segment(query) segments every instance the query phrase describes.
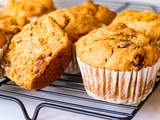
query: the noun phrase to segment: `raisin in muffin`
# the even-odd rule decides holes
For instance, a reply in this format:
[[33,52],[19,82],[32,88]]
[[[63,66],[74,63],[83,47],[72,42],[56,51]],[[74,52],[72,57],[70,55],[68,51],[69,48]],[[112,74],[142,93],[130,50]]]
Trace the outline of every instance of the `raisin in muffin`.
[[4,15],[15,16],[30,18],[37,16],[40,16],[47,13],[52,11],[56,9],[52,0],[9,0],[6,6],[2,11],[1,13]]
[[[69,39],[71,40],[73,44],[82,36],[86,34],[96,28],[100,27],[100,24],[98,20],[93,16],[89,14],[82,13],[75,11],[74,11],[70,9],[59,9],[61,10],[56,10],[48,14],[50,16],[57,22],[68,35]],[[75,50],[73,48],[73,57],[71,62],[67,69],[64,71],[67,73],[78,73],[80,72],[79,69],[76,58]],[[74,45],[73,46],[74,48]]]
[[106,24],[104,25],[109,25],[115,17],[116,16],[116,12],[112,11],[108,8],[99,4],[95,4],[92,0],[88,0],[90,1],[87,1],[84,3],[80,5],[72,7],[72,8],[70,9],[75,10],[79,12],[84,12],[85,14],[89,14],[93,16],[101,23]]
[[55,21],[49,16],[44,16],[32,22],[24,27],[21,32],[16,35],[13,37],[6,53],[2,62],[2,66],[5,70],[9,78],[17,84],[22,87],[28,89],[33,89],[35,90],[40,89],[47,86],[56,80],[62,73],[67,67],[71,60],[72,52],[72,42],[69,40],[67,35]]
[[146,10],[142,11],[131,10],[127,10],[125,11],[124,11],[118,14],[114,20],[113,20],[112,24],[123,23],[127,25],[129,27],[133,28],[138,31],[140,31],[144,34],[150,37],[151,37],[152,41],[156,42],[160,48],[160,15],[158,13]]
[[152,43],[150,38],[135,30],[131,28],[128,28],[124,23],[120,23],[114,25],[97,29],[84,36],[77,41],[76,46],[77,57],[86,91],[91,96],[96,99],[115,103],[128,104],[133,104],[144,100],[151,91],[155,83],[156,76],[160,62],[159,58],[160,52],[156,45]]

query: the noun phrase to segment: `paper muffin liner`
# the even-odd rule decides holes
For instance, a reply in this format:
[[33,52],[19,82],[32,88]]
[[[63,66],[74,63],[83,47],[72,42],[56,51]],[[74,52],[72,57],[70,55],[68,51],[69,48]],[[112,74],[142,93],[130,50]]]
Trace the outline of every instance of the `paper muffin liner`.
[[68,67],[67,68],[64,72],[65,73],[73,74],[77,74],[81,72],[80,71],[78,63],[76,57],[75,45],[73,45],[73,54],[71,62],[70,62]]
[[151,67],[142,68],[142,69],[136,72],[137,71],[128,71],[122,72],[118,71],[108,70],[97,68],[95,68],[91,66],[84,63],[77,57],[78,62],[83,80],[84,86],[87,93],[87,94],[95,99],[101,100],[103,101],[115,103],[120,104],[134,104],[144,100],[149,94],[152,90],[156,81],[156,76],[158,69],[157,65],[158,66],[160,62],[158,62],[154,65]]

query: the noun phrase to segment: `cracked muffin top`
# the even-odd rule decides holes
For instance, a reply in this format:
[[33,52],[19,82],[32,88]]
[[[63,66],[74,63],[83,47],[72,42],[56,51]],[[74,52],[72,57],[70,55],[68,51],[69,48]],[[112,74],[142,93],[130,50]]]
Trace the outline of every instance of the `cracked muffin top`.
[[82,36],[86,34],[95,28],[100,27],[100,24],[96,18],[89,14],[87,14],[71,10],[72,9],[59,9],[61,10],[57,10],[50,13],[48,15],[52,17],[62,28],[68,35],[69,39],[74,43]]
[[132,28],[138,31],[140,31],[144,34],[150,37],[156,42],[157,42],[158,46],[160,46],[160,15],[158,13],[146,10],[142,11],[131,10],[128,10],[124,11],[118,14],[113,21],[112,24],[123,23],[127,25],[127,26]]
[[5,15],[16,16],[25,17],[30,18],[36,16],[40,16],[44,14],[54,10],[56,9],[52,1],[53,0],[9,0],[6,7],[2,10],[1,14]]
[[160,55],[160,51],[159,50],[149,37],[148,37],[144,35],[140,32],[136,31],[132,28],[128,28],[125,24],[121,23],[110,26],[101,28],[94,30],[88,34],[79,39],[77,43],[76,44],[76,49],[77,55],[83,62],[96,68],[103,68],[108,70],[121,71],[128,71],[133,70],[137,71],[148,66],[150,66],[154,65],[157,61]]
[[75,10],[79,12],[84,12],[85,14],[89,14],[95,17],[99,22],[104,24],[106,25],[110,24],[115,17],[116,16],[116,12],[112,11],[108,8],[104,6],[97,4],[96,4],[91,0],[88,1],[80,5],[72,7],[72,8],[70,9]]

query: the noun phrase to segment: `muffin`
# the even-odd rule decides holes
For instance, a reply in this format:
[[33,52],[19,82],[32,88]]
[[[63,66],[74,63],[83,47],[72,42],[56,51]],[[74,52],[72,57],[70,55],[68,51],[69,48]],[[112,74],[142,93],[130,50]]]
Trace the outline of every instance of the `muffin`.
[[30,20],[29,22],[26,18],[22,17],[16,17],[10,16],[0,15],[0,31],[4,31],[2,32],[7,35],[5,36],[10,40],[13,36],[21,31],[23,27],[24,26],[30,22]]
[[53,0],[9,0],[5,8],[3,9],[1,14],[6,15],[13,16],[24,17],[29,18],[38,17],[42,15],[50,12],[56,9],[56,7],[55,7],[53,2],[51,1]]
[[152,41],[157,43],[160,48],[160,15],[158,13],[146,10],[142,11],[131,10],[127,10],[125,11],[124,11],[118,14],[113,21],[112,24],[123,23],[127,25],[129,27],[133,28],[137,31],[140,31],[144,34],[148,36],[152,39]]
[[69,39],[74,43],[82,36],[86,34],[95,28],[100,27],[100,24],[96,18],[89,14],[82,13],[69,9],[60,9],[49,13],[48,15],[52,17],[62,28],[68,35]]
[[84,85],[87,92],[90,96],[96,99],[114,103],[121,104],[132,104],[137,103],[145,99],[152,90],[154,86],[157,72],[160,64],[159,55],[160,57],[160,52],[156,45],[152,42],[150,42],[151,38],[146,36],[142,33],[126,26],[124,23],[120,23],[114,25],[97,29],[82,37],[77,41],[76,46],[77,58],[78,62],[81,72],[83,80]]
[[[4,55],[7,49],[9,42],[6,37],[4,33],[1,31],[0,32],[0,63],[1,63]],[[0,67],[0,80],[4,75],[4,69]]]
[[100,24],[95,17],[89,14],[82,13],[75,11],[74,11],[70,9],[61,9],[52,12],[48,14],[50,16],[58,23],[67,34],[70,40],[72,41],[73,45],[73,57],[71,62],[67,69],[66,68],[65,73],[78,73],[80,72],[77,61],[76,60],[74,44],[80,37],[86,34],[91,31],[95,28],[100,27]]
[[13,37],[6,53],[2,62],[2,66],[5,70],[9,78],[13,81],[18,85],[24,88],[29,89],[37,90],[47,86],[59,78],[60,76],[67,67],[71,60],[72,52],[72,42],[69,40],[67,35],[55,21],[49,16],[45,16],[38,19],[23,27],[22,31],[17,34]]
[[98,21],[103,24],[108,25],[112,22],[116,15],[116,12],[112,11],[108,8],[105,6],[99,4],[95,4],[92,0],[89,0],[84,3],[80,5],[72,7],[72,8],[70,9],[75,10],[79,12],[84,12],[85,14],[89,14],[95,17],[95,19],[96,17]]

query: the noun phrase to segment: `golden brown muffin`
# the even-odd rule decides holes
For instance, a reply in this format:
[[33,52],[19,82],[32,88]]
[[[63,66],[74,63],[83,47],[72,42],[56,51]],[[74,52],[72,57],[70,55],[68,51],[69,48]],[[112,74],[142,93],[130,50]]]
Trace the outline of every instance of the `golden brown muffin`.
[[[158,43],[159,44],[160,38],[160,15],[158,13],[146,10],[144,11],[129,10],[125,10],[127,11],[124,11],[118,14],[112,23],[112,24],[123,23],[127,25],[129,27],[133,28],[138,31],[140,31],[144,34],[150,37],[153,41],[157,41]],[[159,47],[160,45],[158,45]]]
[[[89,14],[82,13],[75,11],[74,11],[70,9],[60,9],[62,10],[57,10],[50,13],[48,15],[52,17],[62,28],[68,35],[69,39],[74,43],[82,36],[88,33],[94,29],[101,26],[98,20],[93,16]],[[65,71],[67,73],[78,73],[80,72],[79,69],[76,59],[76,56],[74,48],[73,50],[73,55],[72,60],[68,67]]]
[[62,28],[68,35],[69,37],[72,41],[74,43],[82,36],[86,34],[95,28],[100,27],[100,25],[96,18],[95,19],[92,15],[76,12],[78,11],[74,11],[69,9],[59,9],[61,10],[57,10],[50,13],[48,15],[52,17]]
[[159,70],[160,62],[159,58],[160,54],[160,51],[154,43],[150,42],[152,40],[140,32],[128,27],[124,23],[120,23],[107,27],[105,27],[94,30],[88,34],[82,37],[77,41],[76,46],[77,57],[83,80],[84,85],[87,92],[93,98],[101,100],[115,103],[126,104],[133,104],[144,100],[147,96],[152,90],[154,86],[156,78],[157,71]]
[[7,36],[8,37],[9,35],[9,38],[21,31],[21,30],[23,27],[24,26],[30,22],[25,18],[23,17],[16,17],[8,16],[0,15],[0,31],[3,31]]
[[69,63],[71,59],[72,53],[72,42],[69,40],[67,35],[61,28],[51,17],[47,16],[38,19],[25,26],[20,33],[19,33],[13,37],[9,46],[9,48],[6,53],[3,60],[2,65],[4,68],[9,78],[17,84],[21,86],[22,87],[29,89],[34,89],[36,90],[45,87],[55,81],[62,73],[65,70]]
[[9,0],[6,7],[2,10],[2,14],[5,15],[14,16],[25,17],[30,18],[36,16],[40,16],[56,9],[52,1],[53,0]]
[[109,10],[110,9],[106,7],[98,4],[95,4],[92,0],[88,0],[88,1],[78,6],[75,6],[70,9],[75,10],[79,12],[85,12],[83,13],[92,15],[97,18],[99,22],[104,24],[106,25],[110,24],[115,17],[116,16],[116,12]]
[[145,67],[154,65],[157,61],[160,55],[160,51],[156,48],[154,44],[150,43],[151,39],[150,38],[145,36],[141,33],[129,28],[125,25],[121,23],[121,24],[116,25],[98,29],[91,32],[87,35],[79,40],[76,47],[77,49],[77,54],[81,59],[81,60],[90,65],[94,67],[104,68],[109,70],[122,71],[128,71],[135,70],[137,71]]

